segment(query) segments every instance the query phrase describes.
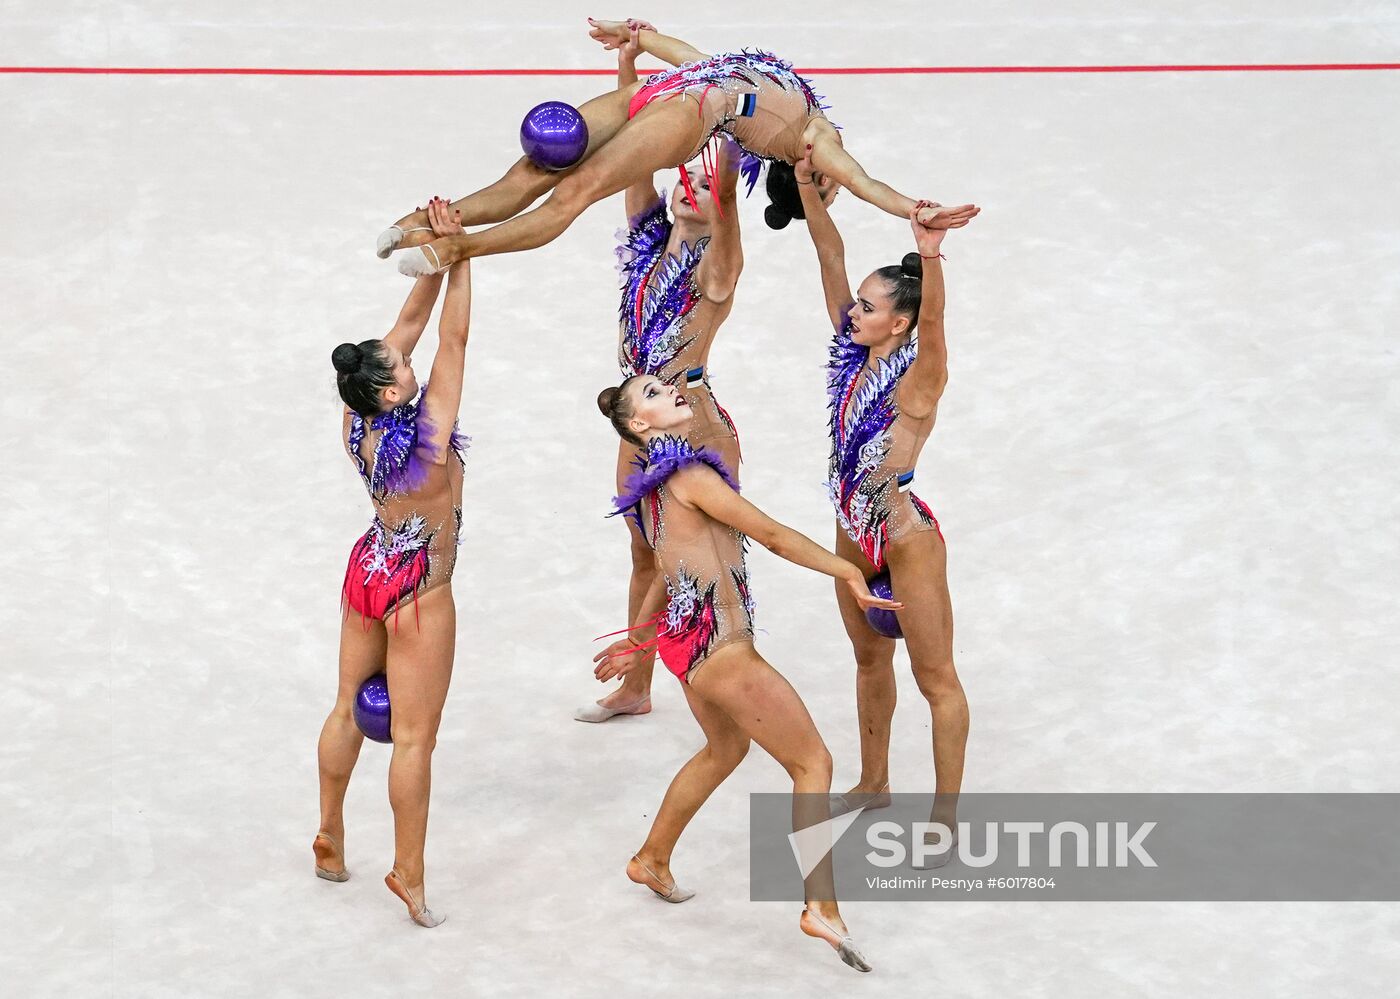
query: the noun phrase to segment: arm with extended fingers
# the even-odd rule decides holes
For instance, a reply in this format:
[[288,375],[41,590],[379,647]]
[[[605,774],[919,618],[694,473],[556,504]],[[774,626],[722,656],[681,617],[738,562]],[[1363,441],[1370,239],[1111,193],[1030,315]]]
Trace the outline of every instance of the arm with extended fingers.
[[590,36],[603,44],[605,49],[612,50],[625,44],[634,29],[642,50],[671,65],[678,66],[688,62],[696,62],[708,58],[708,54],[700,51],[684,41],[661,34],[647,22],[636,19],[624,21],[602,21],[589,18]]
[[710,517],[739,531],[783,559],[843,581],[863,608],[902,609],[902,604],[872,596],[860,569],[852,563],[834,554],[801,533],[772,519],[736,492],[713,469],[691,466],[673,474],[668,484],[676,499],[698,508]]
[[[468,337],[471,301],[470,259],[451,265],[448,271],[448,285],[439,322],[439,341],[423,402],[432,430],[431,438],[419,442],[433,446],[438,464],[446,461],[463,389],[466,345]],[[429,206],[429,217],[435,233],[442,236],[463,230],[447,203],[435,199]]]
[[383,338],[383,342],[394,347],[406,355],[411,355],[422,336],[437,300],[444,276],[439,274],[417,278],[392,328]]
[[917,201],[897,191],[885,183],[870,177],[858,161],[845,149],[835,128],[825,118],[813,118],[808,126],[805,140],[808,144],[808,155],[815,170],[831,178],[860,199],[900,218],[907,218],[911,210],[919,208],[921,224],[938,228],[957,228],[965,225],[981,211],[972,204],[951,207]]
[[916,221],[917,211],[910,211],[910,221],[921,260],[922,280],[920,309],[917,323],[919,352],[899,387],[901,408],[916,417],[934,412],[946,386],[948,374],[944,318],[946,297],[940,248],[948,230],[930,229]]

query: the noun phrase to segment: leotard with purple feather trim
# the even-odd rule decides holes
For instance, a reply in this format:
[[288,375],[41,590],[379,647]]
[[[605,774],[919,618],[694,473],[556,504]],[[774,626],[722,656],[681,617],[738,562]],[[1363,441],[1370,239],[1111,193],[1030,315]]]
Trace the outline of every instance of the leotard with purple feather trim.
[[[447,446],[457,460],[439,464],[440,447],[433,440],[435,429],[423,406],[427,384],[415,400],[365,420],[357,414],[347,413],[344,444],[369,494],[376,517],[352,550],[341,594],[347,612],[358,611],[363,622],[392,617],[397,631],[399,611],[411,598],[416,615],[417,601],[428,591],[450,583],[460,536],[463,454],[470,442],[454,424]],[[369,463],[361,455],[362,443],[371,431],[379,432]]]
[[683,438],[665,435],[649,440],[646,456],[637,459],[637,472],[628,478],[609,515],[623,514],[636,518],[644,540],[654,549],[667,587],[667,606],[659,617],[656,644],[663,663],[682,681],[688,682],[693,671],[708,657],[729,644],[752,640],[754,603],[748,580],[745,559],[746,537],[729,526],[714,520],[701,510],[670,500],[666,484],[675,473],[691,466],[704,466],[716,471],[728,486],[738,491],[738,483],[722,459],[703,448],[695,449]]
[[633,462],[637,470],[625,482],[622,494],[614,498],[614,509],[608,516],[628,513],[677,471],[695,464],[703,464],[715,470],[730,487],[738,493],[740,486],[732,472],[719,457],[705,448],[694,449],[686,439],[668,435],[664,435],[650,439],[646,456],[640,456]]

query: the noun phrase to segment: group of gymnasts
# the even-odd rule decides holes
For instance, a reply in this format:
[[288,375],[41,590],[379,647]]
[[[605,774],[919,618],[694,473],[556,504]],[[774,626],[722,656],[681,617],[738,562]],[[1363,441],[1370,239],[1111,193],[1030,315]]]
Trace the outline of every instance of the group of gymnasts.
[[[588,722],[648,713],[654,658],[675,674],[707,741],[671,781],[646,840],[626,866],[627,877],[672,903],[693,897],[671,874],[672,851],[689,820],[756,742],[787,770],[795,792],[794,829],[811,827],[830,817],[831,757],[800,696],[754,648],[754,604],[744,560],[748,540],[836,580],[837,605],[854,650],[862,776],[837,807],[878,807],[889,802],[888,755],[896,690],[892,640],[871,630],[865,609],[894,610],[932,718],[937,820],[951,822],[962,775],[969,709],[953,664],[945,545],[934,514],[910,489],[918,455],[931,431],[947,378],[941,245],[948,231],[971,222],[979,209],[911,199],[870,176],[850,154],[809,82],[771,54],[747,51],[709,56],[641,21],[590,21],[590,36],[618,53],[619,87],[580,106],[590,139],[582,161],[565,171],[549,171],[522,157],[496,183],[452,203],[435,198],[381,234],[379,256],[403,250],[399,269],[417,280],[386,336],[336,348],[332,357],[344,409],[343,440],[375,507],[373,524],[353,548],[345,578],[337,698],[319,740],[321,826],[313,844],[317,876],[345,881],[343,798],[363,740],[351,714],[358,688],[372,674],[387,672],[393,714],[389,793],[395,824],[395,862],[385,881],[422,927],[442,922],[425,901],[424,858],[432,754],[454,659],[455,607],[450,586],[461,524],[464,438],[456,428],[469,326],[471,257],[537,248],[557,237],[592,203],[624,191],[629,227],[621,251],[620,382],[596,400],[620,438],[614,511],[627,522],[632,554],[627,629],[594,659],[598,680],[622,679],[619,688],[575,716]],[[817,253],[832,337],[827,374],[831,432],[829,490],[839,526],[835,554],[767,515],[739,494],[740,443],[734,422],[709,389],[707,359],[719,329],[729,316],[743,266],[737,188],[766,161],[767,223],[777,229],[804,218]],[[899,264],[876,269],[852,293],[840,235],[827,210],[840,188],[904,221],[915,245]],[[829,856],[808,875],[801,931],[826,942],[854,969],[871,969],[838,911]],[[411,358],[446,275],[438,345],[428,382],[418,383]],[[642,51],[676,67],[639,82],[634,62]],[[654,188],[654,172],[681,164],[681,181],[666,200]],[[899,602],[873,597],[866,580],[887,570]]]

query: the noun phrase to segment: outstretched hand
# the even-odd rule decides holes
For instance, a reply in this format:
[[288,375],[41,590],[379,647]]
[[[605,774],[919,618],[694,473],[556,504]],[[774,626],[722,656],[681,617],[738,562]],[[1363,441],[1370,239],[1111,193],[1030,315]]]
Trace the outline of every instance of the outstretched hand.
[[963,227],[980,213],[980,208],[971,204],[952,207],[944,206],[934,202],[924,200],[917,203],[914,213],[914,219],[919,225],[929,229],[949,229]]
[[639,666],[647,650],[625,638],[611,644],[593,657],[595,665],[595,678],[602,682],[626,675]]
[[948,228],[931,228],[920,223],[918,217],[920,211],[929,208],[940,208],[940,206],[928,201],[919,201],[909,213],[909,217],[918,252],[923,258],[940,256],[940,247],[948,232]]
[[435,236],[440,237],[463,234],[465,230],[461,223],[461,211],[451,208],[449,202],[435,196],[429,202],[427,210],[430,226]]
[[875,608],[893,611],[903,610],[903,603],[878,597],[872,594],[863,575],[857,571],[852,576],[845,579],[846,584],[861,607],[865,610]]
[[611,51],[622,47],[633,40],[633,33],[627,21],[618,21],[596,20],[590,17],[587,21],[590,25],[590,37],[602,44],[605,50]]

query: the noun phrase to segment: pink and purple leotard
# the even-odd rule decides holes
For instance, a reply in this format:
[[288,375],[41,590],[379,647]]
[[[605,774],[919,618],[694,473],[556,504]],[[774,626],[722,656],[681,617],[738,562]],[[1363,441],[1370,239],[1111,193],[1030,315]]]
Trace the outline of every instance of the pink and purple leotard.
[[878,571],[884,569],[887,546],[912,532],[941,530],[929,506],[911,492],[918,455],[932,428],[934,415],[917,419],[900,412],[897,400],[898,384],[918,353],[914,340],[868,369],[869,348],[853,342],[849,318],[833,338],[828,366],[828,383],[831,445],[827,488],[841,526]]
[[717,474],[733,489],[739,488],[728,468],[710,451],[693,449],[686,439],[668,435],[650,439],[645,457],[637,459],[637,472],[628,480],[626,489],[615,499],[613,513],[636,518],[644,538],[656,553],[667,585],[668,601],[665,610],[658,616],[656,646],[664,665],[681,680],[688,683],[697,667],[723,647],[754,638],[754,604],[749,585],[745,559],[746,537],[734,529],[674,500],[667,485],[673,474],[696,465],[705,469],[705,474]]
[[[656,100],[694,99],[701,126],[699,143],[680,162],[686,163],[705,152],[717,133],[727,133],[745,152],[762,159],[795,162],[810,118],[824,115],[827,107],[807,80],[794,72],[790,63],[770,53],[746,50],[715,55],[653,75],[631,98],[628,115],[629,121]],[[703,164],[715,192],[713,157],[707,155]],[[681,174],[692,204],[696,202],[685,171]]]
[[369,529],[352,548],[341,594],[346,615],[353,609],[368,626],[369,619],[386,620],[392,613],[397,631],[399,610],[411,599],[414,603],[427,592],[451,583],[460,531],[464,451],[470,441],[453,427],[447,462],[437,463],[437,449],[431,442],[433,427],[422,409],[426,383],[417,399],[367,421],[347,408],[343,430],[346,448],[366,486],[376,515]]

